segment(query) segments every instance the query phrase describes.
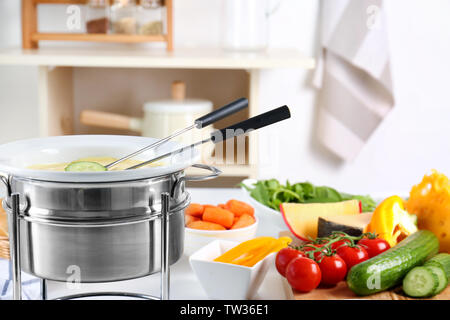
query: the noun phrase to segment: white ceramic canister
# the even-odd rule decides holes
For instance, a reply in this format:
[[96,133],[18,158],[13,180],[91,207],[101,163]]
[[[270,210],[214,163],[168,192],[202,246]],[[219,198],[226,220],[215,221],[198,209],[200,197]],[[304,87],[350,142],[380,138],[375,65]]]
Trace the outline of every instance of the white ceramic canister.
[[[213,108],[212,102],[208,100],[198,99],[186,99],[185,94],[186,88],[184,83],[176,81],[172,85],[172,99],[146,102],[143,107],[144,113],[144,117],[142,121],[142,135],[157,138],[164,138],[176,131],[180,129],[185,128],[193,124],[195,120],[206,114],[212,112]],[[200,130],[196,129],[191,130],[173,139],[185,145],[187,145],[202,140],[213,131],[213,125]],[[214,148],[210,143],[202,146],[202,156],[209,156]]]
[[[120,129],[129,130],[140,132],[142,136],[151,137],[160,139],[168,136],[178,130],[191,126],[197,118],[209,113],[213,110],[213,104],[210,100],[196,99],[190,99],[186,98],[186,86],[184,82],[178,81],[172,82],[172,98],[164,100],[151,101],[144,103],[143,108],[144,118],[138,118],[111,113],[92,110],[85,110],[81,112],[80,120],[82,124],[93,126]],[[212,125],[200,130],[196,129],[191,130],[173,139],[174,140],[186,145],[199,141],[206,137],[214,130]],[[214,145],[210,144],[205,144],[201,147],[202,158],[207,159],[211,154],[214,149]]]

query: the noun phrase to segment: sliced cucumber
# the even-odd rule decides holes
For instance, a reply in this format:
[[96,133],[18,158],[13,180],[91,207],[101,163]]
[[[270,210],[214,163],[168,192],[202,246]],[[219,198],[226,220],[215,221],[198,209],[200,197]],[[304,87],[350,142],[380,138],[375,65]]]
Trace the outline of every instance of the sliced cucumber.
[[448,281],[450,282],[450,254],[448,253],[440,253],[430,258],[432,259],[427,260],[424,265],[428,266],[429,265],[436,265],[443,268],[447,276]]
[[435,265],[425,265],[425,267],[431,270],[438,278],[438,286],[435,290],[432,295],[436,295],[443,291],[447,286],[448,284],[448,280],[445,272],[442,268]]
[[73,162],[68,165],[65,169],[65,171],[74,172],[90,172],[107,171],[106,167],[96,162],[86,161],[76,161],[78,162]]
[[407,295],[411,297],[415,297],[419,298],[432,296],[438,287],[439,285],[439,280],[437,275],[430,268],[421,266],[413,268],[406,276],[403,280],[403,290]]

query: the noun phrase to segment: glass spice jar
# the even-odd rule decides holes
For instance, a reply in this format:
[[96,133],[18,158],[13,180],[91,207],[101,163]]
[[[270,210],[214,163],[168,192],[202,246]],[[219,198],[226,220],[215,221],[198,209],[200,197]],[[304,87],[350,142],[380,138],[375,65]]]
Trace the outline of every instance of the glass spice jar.
[[111,7],[111,32],[118,34],[137,34],[137,9],[136,0],[114,0],[113,4]]
[[94,34],[104,34],[108,33],[109,25],[109,0],[90,0],[87,2],[86,23],[86,29],[87,33]]
[[144,35],[160,35],[165,33],[164,28],[165,7],[162,0],[140,0],[140,4],[138,14],[138,24],[139,28],[138,33]]

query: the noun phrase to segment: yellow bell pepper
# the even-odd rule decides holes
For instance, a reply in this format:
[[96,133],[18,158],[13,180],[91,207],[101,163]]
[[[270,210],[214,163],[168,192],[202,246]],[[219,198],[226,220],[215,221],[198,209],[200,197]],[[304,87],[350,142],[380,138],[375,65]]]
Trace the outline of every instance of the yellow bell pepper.
[[244,242],[229,250],[213,261],[233,264],[250,267],[254,266],[257,263],[273,252],[277,252],[288,245],[292,240],[288,237],[282,237],[278,239],[271,237],[260,237]]
[[243,242],[235,247],[234,247],[215,259],[213,260],[216,262],[231,263],[237,259],[245,257],[251,251],[271,244],[275,239],[272,237],[259,237]]
[[405,238],[418,230],[416,225],[417,217],[408,213],[404,207],[403,199],[398,196],[391,196],[379,204],[373,213],[370,223],[366,227],[364,231],[376,233],[381,238],[387,241],[390,245],[392,247]]
[[278,239],[273,239],[275,240],[272,244],[272,245],[265,248],[261,248],[261,250],[260,251],[255,253],[250,259],[244,262],[240,263],[240,265],[251,267],[270,254],[274,252],[277,252],[282,249],[286,247],[292,240],[291,238],[287,237],[282,237]]

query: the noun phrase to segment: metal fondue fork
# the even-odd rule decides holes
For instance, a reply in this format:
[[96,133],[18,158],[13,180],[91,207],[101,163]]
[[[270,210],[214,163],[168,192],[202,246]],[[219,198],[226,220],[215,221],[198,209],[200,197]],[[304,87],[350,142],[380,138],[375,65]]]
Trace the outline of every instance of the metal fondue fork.
[[156,157],[128,168],[125,170],[135,169],[174,155],[179,154],[192,149],[197,146],[211,141],[216,144],[230,138],[242,135],[247,134],[251,131],[273,124],[286,119],[290,118],[290,112],[288,106],[283,106],[267,112],[230,126],[213,132],[209,138],[203,140]]
[[151,149],[156,148],[161,145],[170,140],[186,132],[195,128],[201,129],[209,125],[241,110],[248,107],[248,99],[244,98],[239,99],[234,101],[195,120],[194,124],[190,126],[183,129],[179,130],[164,138],[159,140],[152,144],[123,157],[109,164],[105,165],[105,168],[109,170],[112,167],[123,161],[131,158],[141,153]]

